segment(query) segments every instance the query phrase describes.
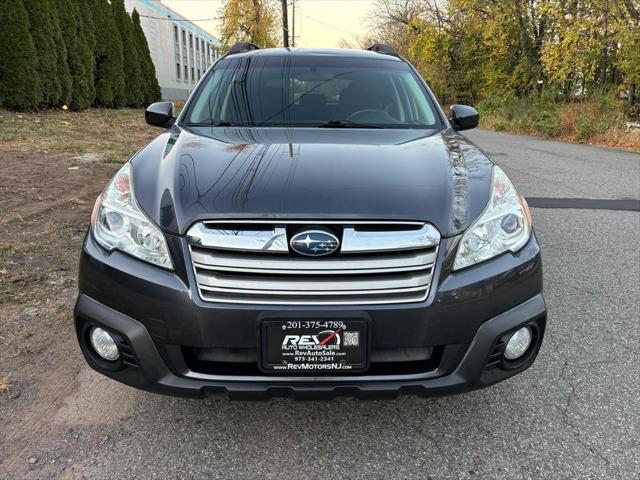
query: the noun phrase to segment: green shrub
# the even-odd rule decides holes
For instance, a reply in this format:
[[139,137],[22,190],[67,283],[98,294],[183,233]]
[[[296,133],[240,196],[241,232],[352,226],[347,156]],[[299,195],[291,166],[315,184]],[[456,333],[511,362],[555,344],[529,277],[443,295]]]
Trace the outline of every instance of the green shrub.
[[53,3],[57,6],[57,11],[60,22],[62,33],[67,49],[67,61],[71,78],[71,93],[69,101],[69,107],[74,110],[83,110],[91,106],[93,99],[93,69],[92,56],[87,39],[83,34],[83,23],[80,17],[80,8],[77,0],[57,0]]
[[0,0],[0,23],[3,27],[2,40],[0,44],[0,105],[13,109],[34,109],[42,102],[42,91],[40,85],[37,67],[38,63],[35,48],[31,37],[28,13],[22,0]]
[[621,107],[621,103],[614,95],[606,93],[596,93],[589,99],[579,102],[576,106],[579,110],[577,117],[575,129],[575,140],[582,142],[588,141],[592,137],[603,134],[613,126],[622,126],[625,122],[625,116]]
[[80,34],[83,47],[80,52],[87,77],[87,90],[86,95],[90,100],[91,106],[94,102],[95,98],[95,61],[94,52],[96,47],[95,26],[93,19],[92,10],[88,0],[78,0],[78,10],[80,22]]
[[143,85],[143,103],[148,104],[161,100],[161,90],[157,80],[156,71],[150,53],[147,41],[140,23],[140,17],[136,9],[134,8],[132,16],[133,31],[140,60],[142,63]]
[[487,98],[478,103],[477,107],[481,115],[481,125],[498,131],[505,130],[517,133],[538,133],[548,137],[584,142],[597,138],[601,139],[611,131],[622,131],[626,120],[622,103],[615,95],[607,92],[594,93],[591,97],[572,102],[563,101],[550,89],[538,95],[526,97],[503,96]]
[[133,26],[131,18],[125,10],[124,0],[111,0],[112,11],[114,20],[120,34],[121,40],[123,47],[123,53],[126,93],[126,104],[129,106],[140,106],[143,102],[143,82],[142,71],[133,31]]
[[55,0],[50,0],[50,17],[52,25],[52,36],[55,47],[56,59],[56,74],[60,87],[60,97],[57,102],[51,106],[68,105],[71,101],[73,83],[70,72],[68,61],[68,56],[66,43],[63,35],[60,20],[60,14]]
[[101,106],[110,107],[114,107],[114,96],[112,87],[106,79],[100,78],[96,84],[96,97],[95,101],[97,105]]
[[537,97],[533,97],[530,111],[533,117],[533,128],[547,137],[553,137],[559,134],[561,127],[559,105],[551,92],[543,92],[543,94]]
[[581,115],[578,119],[576,126],[575,139],[580,142],[583,142],[589,139],[596,131],[593,125],[585,115]]
[[114,20],[112,11],[107,0],[93,0],[93,15],[97,41],[94,53],[96,62],[96,94],[95,103],[100,106],[111,107],[123,107],[126,103],[123,50],[122,41]]
[[55,42],[55,35],[50,0],[23,0],[24,4],[29,16],[30,31],[34,46],[38,45],[38,52],[36,58],[36,67],[40,83],[41,96],[43,105],[54,106],[59,104],[62,94],[62,87],[58,76],[57,61],[57,52]]

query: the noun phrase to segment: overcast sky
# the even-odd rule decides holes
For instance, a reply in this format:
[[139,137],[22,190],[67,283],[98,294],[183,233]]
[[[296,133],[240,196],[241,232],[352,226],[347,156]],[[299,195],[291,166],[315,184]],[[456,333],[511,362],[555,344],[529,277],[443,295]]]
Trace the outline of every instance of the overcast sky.
[[[357,36],[364,36],[368,30],[368,19],[374,0],[296,0],[296,20],[295,24],[296,46],[305,47],[337,47],[342,39],[354,43]],[[162,0],[163,3],[188,19],[210,19],[217,16],[224,0]],[[219,21],[215,20],[206,20],[193,22],[218,38]]]

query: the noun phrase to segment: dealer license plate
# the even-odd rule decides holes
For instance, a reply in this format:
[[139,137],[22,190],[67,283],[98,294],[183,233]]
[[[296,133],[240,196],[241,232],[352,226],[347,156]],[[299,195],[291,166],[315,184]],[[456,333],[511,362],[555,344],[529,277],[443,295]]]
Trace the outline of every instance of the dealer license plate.
[[360,371],[367,369],[367,320],[265,320],[262,325],[262,365],[265,370],[294,373],[316,373]]

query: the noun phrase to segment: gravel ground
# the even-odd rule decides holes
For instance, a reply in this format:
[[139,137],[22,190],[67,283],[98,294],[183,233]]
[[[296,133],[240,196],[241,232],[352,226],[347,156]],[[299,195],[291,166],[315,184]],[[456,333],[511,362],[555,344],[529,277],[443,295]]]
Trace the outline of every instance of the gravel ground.
[[[279,478],[562,479],[640,479],[640,380],[638,355],[640,310],[640,212],[533,209],[535,228],[543,249],[545,273],[545,295],[550,313],[545,341],[535,365],[525,373],[488,389],[452,397],[429,399],[403,397],[394,401],[361,401],[343,398],[328,402],[297,402],[283,398],[262,403],[233,402],[220,398],[197,400],[164,397],[134,390],[102,377],[85,366],[74,341],[65,344],[66,390],[55,395],[55,382],[47,390],[53,399],[22,405],[23,398],[30,398],[30,383],[25,379],[19,397],[0,396],[0,419],[8,412],[20,412],[6,421],[0,420],[0,479],[50,478]],[[640,198],[640,158],[638,154],[475,130],[468,136],[493,155],[525,195],[539,197]],[[52,383],[48,376],[39,378],[39,382]],[[60,329],[71,333],[69,325]]]

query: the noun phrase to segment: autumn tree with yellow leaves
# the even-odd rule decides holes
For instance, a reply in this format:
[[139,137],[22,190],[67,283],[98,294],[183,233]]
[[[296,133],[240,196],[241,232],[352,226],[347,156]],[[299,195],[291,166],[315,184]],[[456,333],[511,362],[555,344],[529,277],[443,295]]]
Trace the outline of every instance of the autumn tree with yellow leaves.
[[463,102],[475,103],[485,98],[508,95],[523,97],[545,94],[561,101],[569,102],[604,92],[627,97],[630,112],[636,111],[640,102],[638,91],[640,79],[640,5],[636,0],[379,0],[375,11],[377,40],[391,43],[413,62],[430,82],[444,103]]
[[220,8],[221,27],[220,31],[223,48],[228,48],[237,42],[248,42],[253,43],[262,48],[275,47],[278,43],[278,25],[279,17],[276,6],[271,0],[229,0]]

